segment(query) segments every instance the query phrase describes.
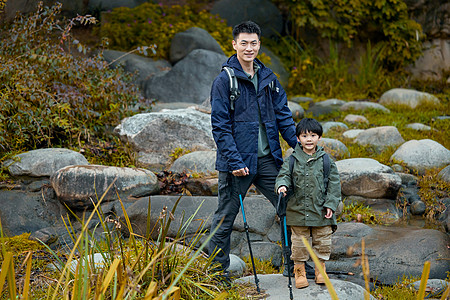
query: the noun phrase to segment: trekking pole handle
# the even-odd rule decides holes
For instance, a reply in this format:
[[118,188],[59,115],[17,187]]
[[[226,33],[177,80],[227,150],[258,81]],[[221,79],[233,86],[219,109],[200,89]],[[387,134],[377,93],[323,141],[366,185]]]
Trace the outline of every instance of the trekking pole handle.
[[248,225],[247,224],[245,212],[243,204],[242,196],[243,195],[239,194],[239,198],[241,207],[242,214],[243,216],[244,226]]
[[243,195],[239,194],[239,200],[241,203],[242,216],[244,219],[244,223],[247,224],[247,218],[245,217],[244,204],[242,201],[242,196]]
[[284,225],[285,223],[284,230],[285,246],[288,247],[289,247],[288,241],[287,228],[286,220],[286,216],[284,216]]

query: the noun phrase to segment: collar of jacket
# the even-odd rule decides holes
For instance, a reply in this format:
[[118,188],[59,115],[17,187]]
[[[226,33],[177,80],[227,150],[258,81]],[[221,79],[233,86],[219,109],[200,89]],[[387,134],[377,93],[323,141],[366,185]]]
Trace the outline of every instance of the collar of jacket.
[[[255,58],[254,63],[258,64],[259,67],[258,72],[258,81],[261,85],[264,81],[268,81],[267,84],[263,84],[263,87],[268,84],[273,80],[276,79],[276,75],[272,72],[272,70],[265,66],[259,59]],[[233,68],[235,72],[236,77],[240,79],[246,80],[250,80],[247,76],[243,70],[241,65],[239,62],[236,54],[235,54],[231,56],[230,56],[227,61],[223,64],[223,67],[227,66]]]
[[309,155],[304,152],[303,149],[302,145],[299,143],[297,143],[297,144],[292,155],[299,161],[305,161],[316,160],[323,156],[325,153],[324,149],[323,147],[318,145],[316,151],[313,155]]

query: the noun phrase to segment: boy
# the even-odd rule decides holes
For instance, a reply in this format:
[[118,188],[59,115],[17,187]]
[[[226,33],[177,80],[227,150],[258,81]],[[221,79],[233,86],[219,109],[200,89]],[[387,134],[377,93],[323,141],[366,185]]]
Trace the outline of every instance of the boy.
[[[334,162],[330,159],[330,172],[327,190],[325,190],[323,178],[323,156],[325,152],[323,148],[317,145],[323,133],[323,129],[320,123],[314,119],[304,118],[297,124],[296,133],[298,142],[292,155],[295,159],[292,174],[289,169],[289,159],[285,160],[276,181],[276,191],[285,195],[288,189],[294,189],[289,199],[286,210],[286,222],[292,231],[292,253],[291,258],[294,262],[294,269],[296,288],[303,288],[309,286],[305,272],[305,263],[309,258],[309,254],[301,239],[301,235],[308,239],[312,235],[312,247],[321,262],[321,266],[325,269],[324,261],[329,260],[331,251],[331,243],[332,225],[337,225],[334,213],[338,206],[341,195],[341,188],[338,170]],[[324,285],[324,279],[316,267],[315,274],[315,283]]]

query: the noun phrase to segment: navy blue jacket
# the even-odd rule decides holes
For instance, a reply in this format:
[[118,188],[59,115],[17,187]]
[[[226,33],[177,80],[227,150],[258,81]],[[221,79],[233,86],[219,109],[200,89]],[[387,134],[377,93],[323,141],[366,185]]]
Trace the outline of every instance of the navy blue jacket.
[[[257,173],[257,160],[259,125],[258,110],[261,110],[261,119],[265,126],[270,149],[279,169],[283,163],[279,137],[279,132],[291,147],[295,148],[297,142],[295,134],[295,126],[290,109],[288,108],[286,94],[279,83],[275,74],[257,59],[253,61],[260,66],[258,73],[258,91],[256,91],[254,85],[244,72],[236,56],[232,55],[223,65],[233,68],[238,81],[240,96],[235,102],[235,110],[231,112],[229,99],[230,89],[229,79],[225,71],[221,72],[213,82],[211,92],[211,118],[213,137],[217,146],[216,170],[227,172],[247,167],[252,175]],[[273,91],[267,86],[274,80],[279,92]]]

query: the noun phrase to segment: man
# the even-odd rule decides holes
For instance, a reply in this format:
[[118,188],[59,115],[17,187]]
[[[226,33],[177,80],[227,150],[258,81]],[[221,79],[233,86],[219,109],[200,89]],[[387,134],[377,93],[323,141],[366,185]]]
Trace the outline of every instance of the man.
[[230,80],[225,71],[221,72],[213,83],[211,93],[211,119],[213,136],[217,146],[216,168],[219,172],[218,193],[218,207],[214,215],[212,226],[212,231],[223,220],[209,244],[209,254],[216,254],[214,261],[218,263],[218,269],[224,271],[230,266],[230,237],[235,218],[240,208],[239,193],[244,197],[250,185],[254,184],[259,191],[266,196],[273,205],[277,205],[277,196],[275,192],[275,180],[283,161],[279,138],[279,132],[293,149],[296,145],[295,124],[287,104],[286,94],[279,83],[275,74],[261,63],[256,57],[260,48],[260,38],[261,32],[259,26],[253,22],[248,21],[237,25],[233,29],[233,48],[237,51],[222,66],[232,68],[237,78],[240,95],[232,105],[230,99]]

